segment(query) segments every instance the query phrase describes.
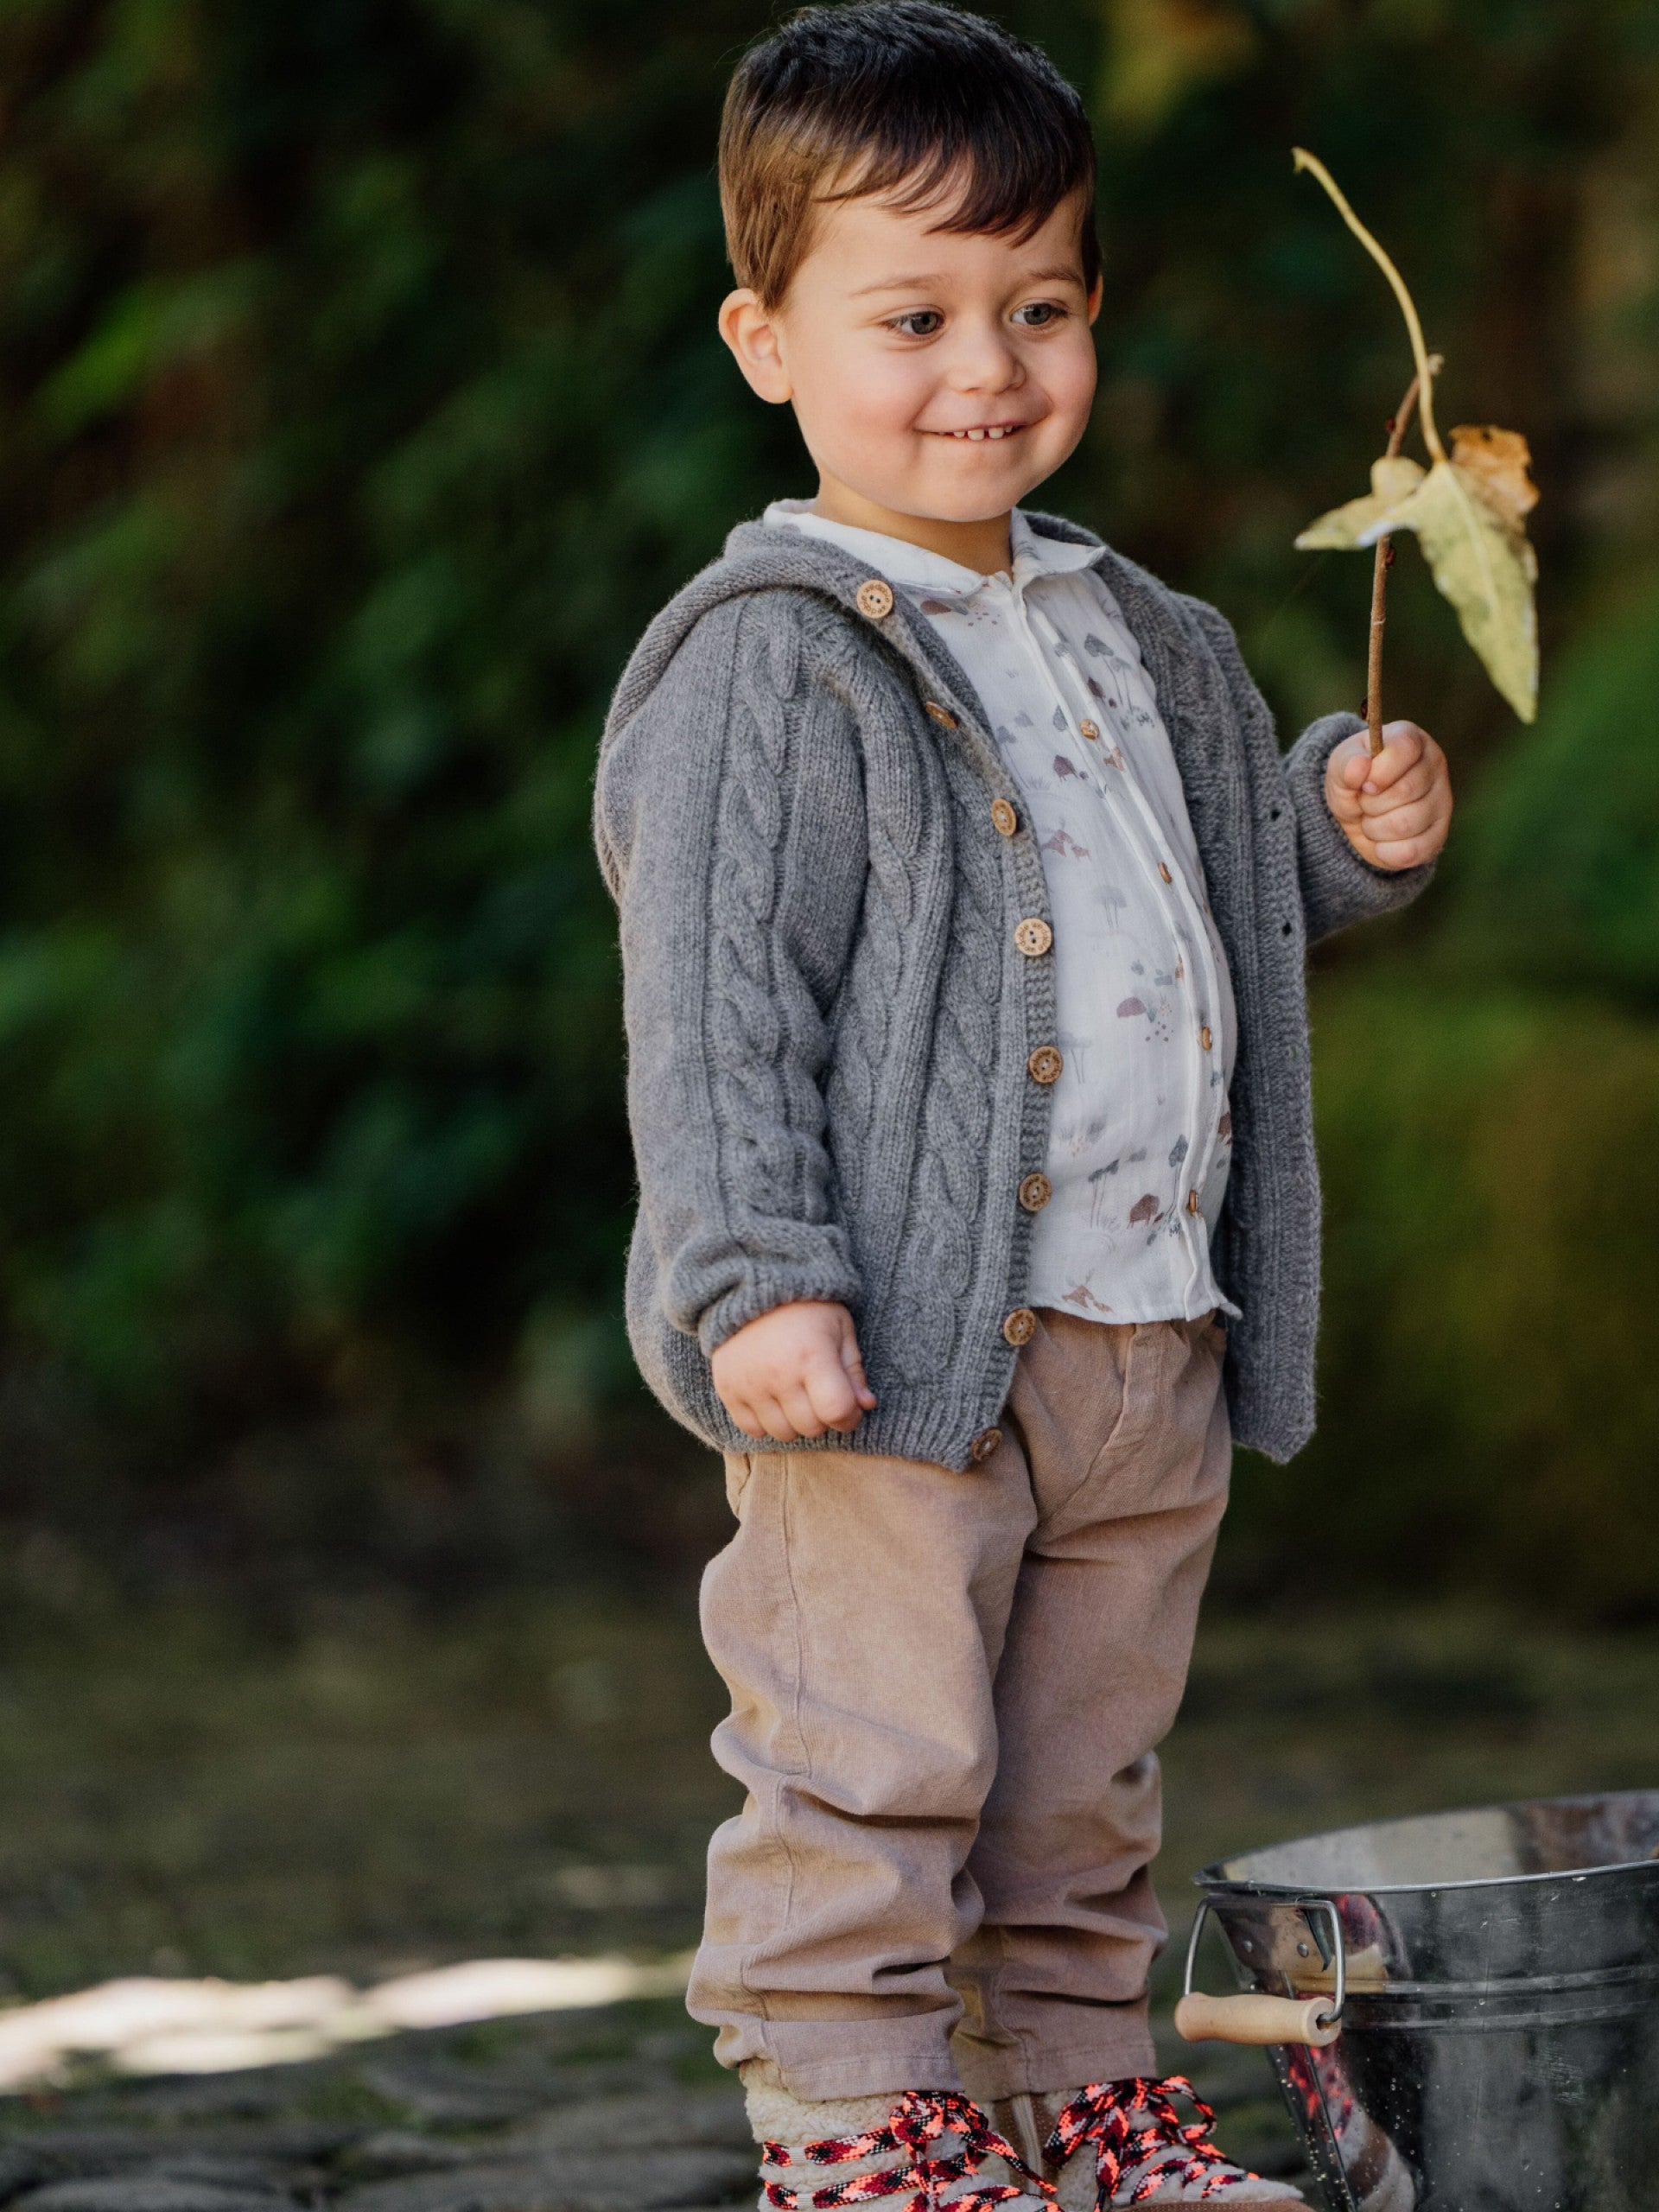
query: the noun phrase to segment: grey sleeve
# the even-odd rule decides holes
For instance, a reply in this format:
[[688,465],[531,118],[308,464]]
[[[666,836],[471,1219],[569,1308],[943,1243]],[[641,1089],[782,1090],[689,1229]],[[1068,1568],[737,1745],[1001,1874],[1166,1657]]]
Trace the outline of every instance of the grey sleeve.
[[1309,726],[1287,755],[1283,766],[1297,824],[1300,880],[1310,944],[1351,924],[1405,906],[1420,894],[1435,873],[1433,861],[1407,870],[1389,871],[1376,868],[1356,852],[1331,811],[1325,795],[1325,775],[1330,754],[1341,741],[1366,727],[1362,718],[1348,712],[1325,715]]
[[1281,762],[1273,753],[1273,718],[1246,665],[1231,626],[1217,609],[1199,600],[1182,602],[1194,613],[1217,656],[1233,699],[1242,730],[1255,734],[1269,755],[1266,766],[1275,785],[1282,777],[1296,825],[1298,878],[1309,944],[1350,925],[1409,905],[1433,876],[1433,862],[1402,872],[1375,868],[1356,853],[1330,810],[1323,793],[1325,766],[1331,753],[1345,737],[1366,727],[1359,716],[1344,712],[1327,715],[1311,724]]
[[844,1231],[836,1220],[822,1090],[834,1006],[862,899],[867,846],[858,733],[846,702],[808,671],[800,608],[784,593],[733,599],[702,619],[633,718],[611,738],[601,762],[595,808],[596,840],[620,910],[629,1099],[644,1226],[655,1257],[663,1311],[709,1353],[749,1319],[795,1299],[856,1301],[859,1287]]

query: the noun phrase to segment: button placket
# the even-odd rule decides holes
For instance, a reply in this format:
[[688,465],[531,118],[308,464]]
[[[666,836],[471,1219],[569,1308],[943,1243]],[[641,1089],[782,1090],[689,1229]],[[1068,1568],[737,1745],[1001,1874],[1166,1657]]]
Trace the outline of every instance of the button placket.
[[[1115,785],[1096,768],[1093,779],[1103,802],[1109,806],[1125,805],[1139,824],[1142,850],[1156,855],[1167,846],[1163,824],[1134,772]],[[1214,1158],[1216,1116],[1207,1094],[1205,1073],[1206,1062],[1187,1047],[1192,1097],[1191,1136],[1201,1156],[1192,1163],[1196,1169],[1203,1161],[1205,1173]],[[1172,916],[1166,925],[1179,961],[1184,942],[1192,935],[1185,876],[1179,884],[1167,860],[1158,856],[1154,862],[1160,884],[1174,892],[1178,916]],[[1213,962],[1206,938],[1193,945],[1194,967],[1210,975],[1209,999],[1214,995]],[[1084,739],[1097,739],[1099,731],[1091,716],[1084,716],[1076,724]],[[1047,656],[1040,652],[1035,616],[1027,616],[1032,630],[1031,642],[1047,673]],[[1189,1192],[1185,1211],[1189,1217],[1199,1214],[1196,1191]],[[1207,1024],[1202,1028],[1203,1052],[1209,1053],[1214,1041]],[[1059,691],[1059,677],[1051,675],[1051,689]],[[1181,1240],[1189,1249],[1189,1268],[1192,1264],[1190,1236]],[[1207,1142],[1202,1136],[1207,1119],[1211,1127]],[[1061,707],[1071,712],[1063,698]]]
[[[1161,920],[1169,957],[1166,962],[1158,938],[1147,931],[1148,964],[1172,965],[1181,974],[1180,951],[1186,951],[1185,971],[1192,977],[1190,1020],[1177,1020],[1175,1046],[1183,1058],[1189,1087],[1199,1087],[1196,1122],[1185,1121],[1186,1147],[1199,1156],[1187,1159],[1185,1175],[1175,1174],[1163,1186],[1182,1233],[1165,1247],[1179,1274],[1192,1263],[1195,1247],[1189,1192],[1179,1188],[1183,1181],[1208,1191],[1224,1158],[1225,1144],[1215,1128],[1224,1097],[1216,1065],[1221,1058],[1214,1032],[1202,1058],[1199,1032],[1219,1020],[1213,981],[1205,1003],[1203,979],[1218,957],[1212,946],[1194,947],[1193,906],[1203,904],[1190,885],[1177,831],[1166,824],[1165,808],[1172,801],[1163,782],[1168,768],[1160,749],[1142,762],[1131,750],[1132,766],[1127,776],[1106,756],[1117,734],[1117,715],[1104,713],[1104,695],[1089,680],[1094,672],[1084,653],[1085,606],[1058,590],[1050,598],[1046,570],[1039,577],[993,578],[986,582],[984,605],[994,616],[971,644],[988,648],[985,682],[979,689],[986,702],[986,737],[994,737],[1011,780],[984,792],[979,802],[992,815],[991,826],[1001,839],[1027,841],[1046,880],[1053,874],[1046,841],[1053,825],[1048,818],[1051,783],[1062,823],[1065,821],[1065,792],[1072,794],[1069,810],[1084,817],[1102,810],[1116,819],[1111,837],[1139,848],[1135,903],[1148,925]],[[1038,889],[1037,912],[1018,912],[1018,892],[1014,923],[1003,925],[1022,931],[1021,957],[1038,960],[1051,952],[1056,961],[1070,958],[1071,910],[1063,899],[1059,911],[1045,913],[1043,894],[1020,854],[1005,888]],[[1034,1084],[1052,1084],[1076,1056],[1040,1042],[1029,1046],[1027,1078]],[[950,714],[948,697],[929,696],[931,685],[926,671],[918,666],[916,700],[940,731],[948,727],[935,706]],[[1155,671],[1148,667],[1141,690],[1129,690],[1124,704],[1129,719],[1147,707],[1157,711]],[[1044,775],[1050,753],[1064,753],[1081,781],[1060,785]],[[1038,1250],[1048,1252],[1055,1217],[1062,1211],[1058,1182],[1055,1182]],[[1016,1196],[1028,1217],[1029,1177],[1041,1172],[1033,1166],[1006,1191],[1004,1205]],[[1104,850],[1107,833],[1094,840],[1079,823],[1075,842]],[[1052,848],[1063,861],[1081,857],[1072,844],[1061,840]],[[1000,696],[1001,677],[1015,681],[1022,700]],[[1179,1112],[1179,1059],[1169,1072],[1176,1078],[1170,1093],[1171,1106]],[[1069,1219],[1072,1185],[1069,1168],[1064,1191]],[[1028,607],[1023,596],[1027,584],[1041,582],[1043,588],[1033,591]],[[1210,1157],[1211,1183],[1200,1173],[1206,1151]],[[1077,957],[1086,963],[1085,935],[1078,939]],[[1063,1016],[1058,1005],[1041,1027]],[[1026,924],[1042,924],[1047,941],[1035,929],[1025,930]],[[1049,721],[1060,734],[1046,743]],[[1107,634],[1118,651],[1127,650],[1109,629]],[[1122,609],[1108,607],[1105,613],[1123,619]],[[1000,654],[994,650],[999,631],[1003,642]],[[1031,721],[1014,709],[1027,704]],[[1091,738],[1084,726],[1092,722],[1098,735]],[[950,625],[938,625],[950,643]],[[1027,788],[1033,774],[1039,779],[1035,790]],[[1200,1255],[1194,1280],[1204,1273]],[[1041,709],[1045,697],[1051,702],[1047,715]],[[1204,1141],[1206,1120],[1211,1142]],[[1068,880],[1065,899],[1076,887]],[[1052,1287],[1044,1277],[1043,1295]],[[1069,772],[1056,762],[1060,778]],[[997,659],[1011,664],[997,669]]]
[[1020,1184],[1017,1195],[1020,1206],[1028,1212],[1035,1213],[1048,1205],[1052,1194],[1051,1181],[1045,1173],[1035,1172],[1026,1176]]
[[[1096,763],[1092,780],[1103,803],[1115,808],[1125,798],[1141,828],[1141,836],[1154,854],[1165,842],[1164,829],[1135,776],[1128,779],[1128,787],[1121,791],[1109,784]],[[1064,694],[1064,689],[1038,634],[1040,621],[1020,596],[1020,632],[1061,713],[1071,721],[1076,710]],[[1192,1069],[1192,1136],[1197,1142],[1206,1119],[1210,1119],[1210,1141],[1203,1147],[1205,1161],[1214,1157],[1214,1117],[1208,1114],[1208,1096],[1201,1071],[1205,1062],[1197,1062]],[[1157,873],[1166,889],[1173,889],[1181,909],[1185,909],[1183,884],[1179,888],[1167,860],[1158,858]],[[1099,723],[1085,714],[1074,723],[1083,738],[1099,742]],[[1170,933],[1178,954],[1186,931],[1170,922]],[[1210,1052],[1210,1032],[1205,1026],[1204,1051]],[[1212,967],[1212,960],[1205,957],[1205,967]]]

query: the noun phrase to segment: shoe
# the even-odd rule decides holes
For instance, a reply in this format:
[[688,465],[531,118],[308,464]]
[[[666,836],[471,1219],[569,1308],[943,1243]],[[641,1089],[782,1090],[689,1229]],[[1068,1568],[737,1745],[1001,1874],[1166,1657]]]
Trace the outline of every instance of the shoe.
[[[1140,2078],[1088,2085],[1071,2096],[1022,2097],[993,2104],[993,2122],[1021,2147],[1022,2155],[1054,2190],[1061,2212],[1106,2212],[1109,2207],[1221,2202],[1240,2205],[1301,2202],[1301,2193],[1290,2184],[1256,2175],[1227,2159],[1211,2139],[1216,2116],[1183,2076],[1161,2081]],[[1176,2106],[1177,2097],[1190,2104],[1198,2119],[1184,2124]]]
[[[1055,2212],[1053,2192],[969,2099],[950,2092],[909,2091],[893,2101],[862,2099],[815,2105],[791,2098],[779,2088],[751,2086],[745,2069],[751,2116],[762,2139],[760,2212],[832,2212],[874,2200],[900,2199],[892,2212]],[[988,2159],[1013,2177],[1006,2182],[982,2178],[980,2171]],[[810,2170],[840,2169],[840,2177],[813,2187]],[[773,2139],[767,2126],[783,2119],[793,2140]],[[842,2133],[811,2134],[817,2126],[844,2127]]]

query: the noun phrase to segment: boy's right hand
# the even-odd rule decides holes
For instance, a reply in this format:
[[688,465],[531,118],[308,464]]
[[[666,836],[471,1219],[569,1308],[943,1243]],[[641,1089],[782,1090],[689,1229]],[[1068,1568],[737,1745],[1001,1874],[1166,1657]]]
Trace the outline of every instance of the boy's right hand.
[[712,1354],[711,1370],[716,1393],[736,1426],[748,1437],[786,1443],[820,1437],[830,1429],[849,1433],[878,1402],[866,1379],[852,1316],[843,1305],[825,1301],[796,1301],[771,1310],[735,1332]]

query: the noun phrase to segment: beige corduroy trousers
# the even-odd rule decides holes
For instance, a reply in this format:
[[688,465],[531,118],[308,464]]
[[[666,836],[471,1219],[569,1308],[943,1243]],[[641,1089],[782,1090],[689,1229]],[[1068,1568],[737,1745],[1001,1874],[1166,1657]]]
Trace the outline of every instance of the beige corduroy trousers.
[[982,2101],[1154,2070],[1145,1999],[1148,1966],[1166,1932],[1148,1876],[1161,1829],[1157,1745],[1176,1714],[1229,1478],[1231,1441],[1220,1378],[1226,1338],[1218,1319],[1107,1325],[1046,1310],[1019,1360],[997,1448],[969,1471],[836,1448],[729,1455],[726,1479],[739,1528],[702,1580],[703,1635],[733,1698],[714,1748],[747,1798],[710,1844],[706,1925],[689,1993],[693,2016],[717,2028],[721,2060],[770,2059],[793,2095],[816,2100],[962,2086]]

